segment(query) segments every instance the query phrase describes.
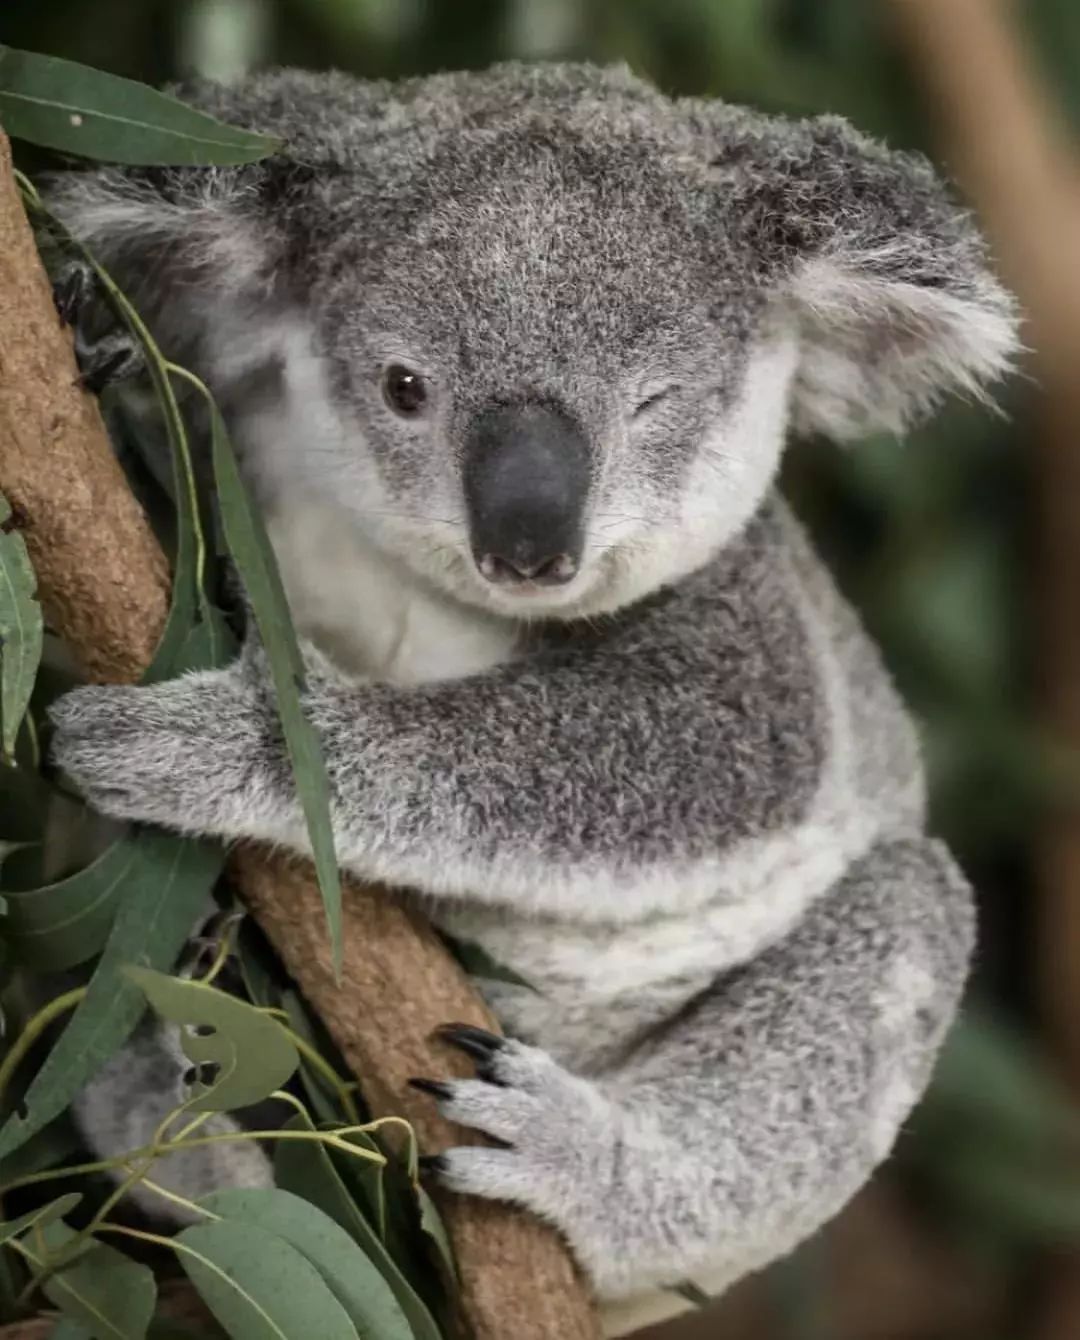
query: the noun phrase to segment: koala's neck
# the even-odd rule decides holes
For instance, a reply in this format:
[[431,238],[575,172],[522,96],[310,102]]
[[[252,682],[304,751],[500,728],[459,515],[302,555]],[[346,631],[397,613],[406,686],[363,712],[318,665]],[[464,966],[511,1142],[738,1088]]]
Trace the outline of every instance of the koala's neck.
[[298,632],[314,641],[345,673],[388,682],[407,684],[460,676],[486,669],[513,656],[519,633],[512,623],[469,608],[442,596],[367,543],[348,513],[330,504],[295,498],[278,500],[267,512],[267,523]]

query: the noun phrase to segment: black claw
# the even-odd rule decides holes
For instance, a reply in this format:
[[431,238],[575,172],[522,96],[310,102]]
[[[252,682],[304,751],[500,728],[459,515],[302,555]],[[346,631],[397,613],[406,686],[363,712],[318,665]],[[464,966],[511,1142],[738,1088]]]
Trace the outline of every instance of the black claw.
[[425,1155],[419,1157],[418,1162],[419,1168],[422,1173],[436,1175],[445,1172],[447,1166],[446,1161],[442,1155]]
[[53,297],[57,312],[62,322],[68,325],[74,325],[89,296],[93,286],[93,274],[89,267],[81,263],[77,262],[65,268],[53,285]]
[[91,354],[82,360],[79,381],[84,388],[94,394],[99,394],[109,385],[125,379],[137,371],[141,364],[141,360],[135,351],[127,347],[117,347],[98,356]]
[[452,1023],[440,1027],[437,1031],[438,1036],[471,1056],[481,1065],[489,1064],[494,1056],[505,1044],[505,1039],[488,1031],[471,1025],[460,1023]]
[[415,1077],[408,1080],[409,1085],[415,1089],[441,1099],[449,1099],[452,1095],[452,1088],[444,1082],[421,1077]]

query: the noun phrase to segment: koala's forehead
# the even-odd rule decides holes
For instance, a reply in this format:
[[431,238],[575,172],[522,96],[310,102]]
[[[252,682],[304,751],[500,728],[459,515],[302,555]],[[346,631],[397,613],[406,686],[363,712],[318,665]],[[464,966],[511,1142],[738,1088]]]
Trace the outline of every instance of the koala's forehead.
[[717,297],[716,239],[710,232],[707,203],[661,145],[639,138],[612,138],[599,142],[544,126],[453,136],[407,163],[393,163],[376,188],[384,215],[394,217],[394,227],[374,237],[359,217],[335,264],[336,305],[359,304],[358,316],[438,344],[453,343],[459,355],[529,361],[543,354],[583,359],[667,337],[700,319]]

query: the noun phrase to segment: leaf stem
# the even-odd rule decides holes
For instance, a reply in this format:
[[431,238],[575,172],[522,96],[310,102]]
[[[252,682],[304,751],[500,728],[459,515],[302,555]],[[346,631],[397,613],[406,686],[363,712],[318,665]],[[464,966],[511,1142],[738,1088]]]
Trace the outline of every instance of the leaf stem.
[[86,994],[86,987],[78,987],[53,999],[30,1019],[0,1064],[0,1103],[15,1072],[34,1044],[53,1021],[78,1005]]

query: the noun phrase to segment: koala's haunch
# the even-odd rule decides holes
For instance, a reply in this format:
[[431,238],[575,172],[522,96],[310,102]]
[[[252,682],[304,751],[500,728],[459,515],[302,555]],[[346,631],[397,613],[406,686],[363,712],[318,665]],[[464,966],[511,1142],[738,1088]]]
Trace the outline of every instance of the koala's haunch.
[[[310,666],[307,708],[324,741],[340,858],[361,877],[420,889],[445,930],[479,944],[536,988],[482,983],[513,1040],[484,1052],[472,1081],[420,1077],[447,1116],[496,1137],[500,1147],[441,1150],[436,1173],[460,1191],[518,1201],[557,1224],[605,1296],[694,1277],[719,1286],[785,1252],[840,1207],[884,1156],[925,1083],[963,985],[972,937],[970,894],[945,851],[924,835],[923,778],[913,731],[875,652],[772,487],[791,427],[844,437],[902,428],[951,390],[980,395],[1016,349],[1014,305],[990,272],[979,233],[920,158],[889,152],[833,118],[790,123],[711,101],[666,99],[622,70],[517,65],[390,85],[288,71],[180,92],[225,119],[283,137],[285,152],[263,163],[220,170],[104,170],[58,178],[51,203],[141,303],[167,353],[192,365],[215,389],[263,503]],[[305,847],[305,832],[257,652],[230,668],[148,688],[79,689],[56,706],[56,757],[102,810],[124,818]],[[172,1096],[145,1047],[116,1062],[80,1103],[95,1142],[126,1149]]]

